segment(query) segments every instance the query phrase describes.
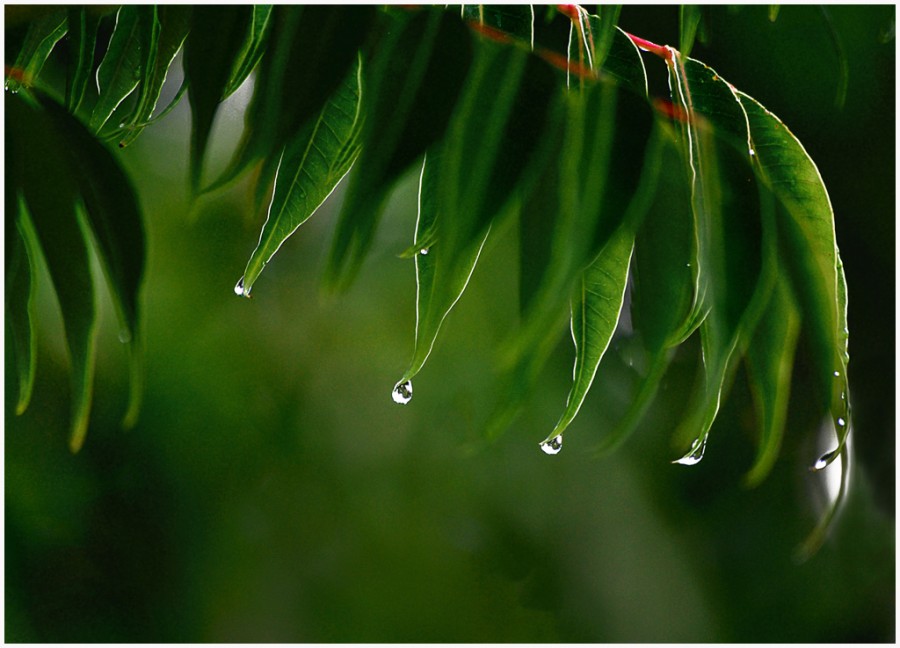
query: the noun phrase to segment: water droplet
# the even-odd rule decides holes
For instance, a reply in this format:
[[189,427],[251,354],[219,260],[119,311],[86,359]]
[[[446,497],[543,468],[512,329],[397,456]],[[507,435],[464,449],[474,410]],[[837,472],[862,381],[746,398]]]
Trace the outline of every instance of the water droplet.
[[392,398],[395,403],[402,404],[406,404],[410,402],[413,392],[412,382],[409,380],[397,382],[392,391]]
[[132,339],[131,332],[126,328],[121,328],[118,334],[118,338],[121,343],[124,344],[130,343]]
[[422,248],[419,253],[422,255],[426,255],[429,254],[429,249],[427,248]]
[[562,433],[555,437],[540,444],[540,447],[543,452],[549,455],[554,455],[559,453],[562,447],[563,439]]
[[838,417],[837,420],[837,425],[841,427],[844,427],[846,424],[845,419],[841,417]]
[[840,372],[838,371],[834,371],[833,375],[836,377],[840,377]]
[[814,471],[818,471],[823,469],[828,466],[838,453],[840,449],[835,449],[824,454],[818,459],[810,469],[810,470]]
[[707,441],[707,437],[703,437],[697,439],[694,441],[690,451],[682,457],[672,462],[677,464],[690,466],[695,465],[700,462],[703,458]]
[[752,148],[749,148],[749,154],[751,157],[756,155],[755,152],[756,151]]
[[241,278],[234,287],[234,291],[237,296],[249,297],[249,291],[245,291],[244,286],[244,279],[242,276]]

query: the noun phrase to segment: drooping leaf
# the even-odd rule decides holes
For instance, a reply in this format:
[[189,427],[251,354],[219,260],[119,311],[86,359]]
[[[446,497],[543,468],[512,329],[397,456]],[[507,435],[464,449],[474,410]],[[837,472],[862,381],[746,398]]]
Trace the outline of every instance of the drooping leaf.
[[546,269],[515,340],[513,354],[516,360],[536,346],[537,338],[546,334],[566,311],[575,280],[605,245],[613,233],[628,219],[635,228],[649,205],[655,180],[655,165],[647,176],[643,172],[651,152],[652,112],[645,99],[606,82],[594,83],[568,96],[563,147],[558,158],[561,168],[548,175],[559,179],[555,186],[538,185],[538,190],[550,193],[556,204],[544,205],[548,198],[526,196],[523,202],[523,215],[536,208],[550,211],[529,220],[541,217],[552,221],[551,246]]
[[718,411],[720,400],[736,364],[735,351],[742,337],[752,332],[767,294],[768,284],[761,280],[763,256],[775,242],[771,224],[772,200],[767,191],[753,181],[747,120],[733,89],[710,68],[667,47],[672,95],[681,128],[683,154],[692,177],[692,203],[698,247],[695,310],[708,313],[700,325],[704,370],[702,383],[676,436],[681,441],[694,439],[690,451],[677,462],[691,465],[702,458],[710,429]]
[[138,413],[142,388],[142,366],[140,348],[138,299],[145,262],[145,240],[137,195],[128,178],[112,154],[85,129],[81,123],[55,102],[47,98],[40,98],[41,104],[46,114],[58,147],[68,156],[69,174],[74,178],[78,194],[83,205],[87,225],[97,246],[121,327],[120,339],[128,343],[131,367],[131,385],[129,405],[124,421],[125,426],[133,425]]
[[249,6],[230,5],[226,6],[199,5],[193,8],[190,30],[185,43],[184,70],[192,113],[190,178],[193,191],[199,190],[204,155],[218,105],[224,99],[232,70],[238,61],[252,24],[253,8]]
[[831,410],[839,446],[816,464],[820,468],[826,466],[837,457],[846,440],[850,425],[849,385],[847,377],[848,351],[847,304],[846,280],[835,237],[833,212],[827,192],[817,168],[800,143],[780,120],[747,95],[739,93],[740,100],[748,117],[753,146],[760,173],[780,201],[778,228],[781,255],[789,270],[793,288],[802,312],[803,328],[811,342],[820,399]]
[[634,235],[631,227],[623,224],[609,240],[595,260],[584,272],[572,300],[571,319],[571,331],[575,349],[575,363],[573,371],[573,384],[568,397],[566,407],[555,427],[543,443],[549,443],[561,437],[580,409],[593,381],[602,358],[616,329],[623,304],[630,262],[634,245]]
[[224,95],[226,97],[234,93],[244,82],[257,65],[265,50],[266,39],[271,25],[272,5],[254,5],[250,33],[237,65],[233,71],[226,87]]
[[67,29],[67,12],[63,9],[42,16],[30,24],[26,33],[25,39],[15,60],[13,67],[16,73],[7,75],[5,87],[12,92],[16,92],[23,86],[28,87],[33,86],[35,81],[57,42],[65,36]]
[[745,477],[745,483],[750,486],[758,485],[770,472],[779,453],[788,407],[795,349],[800,326],[799,310],[787,280],[779,278],[775,283],[771,296],[750,344],[746,355],[749,380],[759,421],[760,437],[756,458],[752,467]]
[[222,175],[206,190],[210,191],[231,182],[247,169],[262,160],[280,157],[285,141],[292,138],[314,118],[348,73],[356,60],[357,52],[367,39],[376,15],[375,6],[357,6],[316,5],[312,6],[275,6],[269,19],[270,27],[265,38],[266,55],[260,60],[253,99],[246,113],[244,134],[234,158]]
[[[415,346],[409,367],[398,382],[398,386],[407,385],[425,364],[444,321],[461,296],[468,284],[488,236],[489,229],[480,240],[473,241],[464,254],[459,255],[454,264],[448,264],[439,240],[429,247],[416,246],[414,253],[416,269],[416,313]],[[438,197],[442,154],[438,148],[427,153],[421,172],[415,240],[423,241],[429,232],[433,232],[438,220],[448,216],[441,208]]]
[[278,167],[274,193],[258,245],[252,254],[236,291],[248,297],[256,279],[286,239],[315,212],[349,170],[359,153],[359,135],[362,123],[361,106],[361,65],[357,63],[333,96],[325,105],[316,120],[303,129],[286,146]]
[[75,208],[77,190],[71,179],[71,171],[53,136],[54,130],[49,118],[34,105],[14,95],[7,94],[5,105],[7,119],[16,124],[16,128],[6,130],[11,153],[10,160],[14,166],[12,176],[22,183],[20,189],[34,231],[52,280],[60,307],[71,365],[72,405],[70,447],[75,452],[81,447],[87,428],[91,399],[94,364],[93,353],[95,321],[94,293],[87,245]]
[[155,46],[149,49],[145,75],[142,80],[136,106],[126,127],[126,131],[120,142],[120,146],[126,146],[136,139],[150,120],[155,110],[170,67],[175,57],[185,41],[190,27],[191,7],[183,5],[159,5],[153,13],[147,12],[142,16],[147,24],[147,29],[158,31],[155,41]]
[[153,33],[145,18],[150,8],[125,5],[120,8],[117,14],[115,27],[106,53],[97,71],[97,83],[99,95],[90,119],[90,129],[98,134],[115,110],[135,89],[140,81],[146,61],[147,49],[152,46]]
[[70,7],[68,11],[69,39],[72,56],[68,70],[66,94],[66,106],[71,113],[76,114],[80,106],[89,83],[94,61],[94,53],[98,26],[100,21],[100,15],[96,12],[84,7]]
[[34,292],[34,264],[22,231],[22,220],[19,216],[19,195],[16,187],[8,187],[5,198],[6,213],[5,220],[5,315],[8,333],[11,340],[18,380],[18,391],[15,409],[17,414],[23,413],[28,406],[34,382],[36,358],[36,348],[32,307]]
[[395,181],[444,134],[468,70],[471,53],[471,36],[457,16],[438,9],[418,12],[386,35],[364,77],[364,90],[366,117],[362,138],[363,146],[356,173],[352,175],[337,227],[326,271],[326,284],[333,289],[345,289],[355,276],[370,245],[385,201]]
[[680,52],[683,57],[688,57],[693,46],[702,17],[701,8],[697,5],[681,5],[679,9],[679,23],[680,27],[679,48]]
[[695,269],[697,262],[697,246],[691,200],[689,168],[684,163],[670,127],[661,127],[660,170],[656,195],[637,233],[632,264],[633,289],[631,295],[631,316],[634,329],[640,333],[642,343],[650,359],[649,366],[626,412],[610,433],[604,436],[596,450],[600,453],[609,452],[620,446],[637,426],[656,394],[671,357],[670,348],[682,342],[696,327],[693,323],[695,292]]

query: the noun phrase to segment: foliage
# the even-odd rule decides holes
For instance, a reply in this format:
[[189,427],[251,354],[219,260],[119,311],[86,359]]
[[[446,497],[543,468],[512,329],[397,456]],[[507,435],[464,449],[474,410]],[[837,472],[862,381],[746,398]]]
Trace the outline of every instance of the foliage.
[[[702,25],[697,10],[682,11],[682,52],[629,35],[616,26],[618,9],[604,7],[597,17],[572,4],[553,8],[498,6],[416,9],[328,6],[128,7],[105,16],[85,7],[25,15],[14,33],[15,63],[7,68],[7,315],[18,374],[18,410],[26,408],[34,378],[34,333],[28,313],[36,256],[43,255],[57,292],[72,364],[72,450],[83,444],[91,401],[95,313],[89,249],[97,249],[132,352],[133,396],[126,421],[134,421],[140,389],[139,295],[145,246],[138,201],[115,157],[100,141],[128,144],[170,108],[157,109],[162,87],[179,50],[184,52],[184,84],[192,114],[190,183],[195,193],[223,187],[252,168],[257,179],[256,207],[267,214],[259,241],[234,292],[249,297],[267,262],[351,172],[325,275],[326,287],[344,291],[359,273],[392,189],[404,174],[420,168],[419,219],[405,255],[415,259],[417,286],[415,344],[409,366],[393,390],[396,402],[412,398],[412,379],[423,369],[447,316],[463,294],[488,239],[509,224],[517,224],[521,242],[520,324],[501,353],[501,398],[485,427],[490,438],[507,428],[532,390],[568,319],[575,347],[573,385],[559,421],[541,445],[554,454],[590,389],[626,305],[651,362],[642,386],[617,430],[601,441],[601,451],[619,445],[634,428],[652,400],[676,347],[695,334],[701,339],[703,367],[675,440],[685,452],[676,463],[693,464],[702,459],[711,428],[739,364],[746,362],[759,418],[759,456],[746,479],[758,485],[779,453],[798,338],[806,341],[817,382],[814,409],[834,421],[838,446],[813,465],[820,470],[845,453],[849,428],[847,294],[830,201],[817,168],[797,139],[779,119],[704,64],[685,56]],[[252,75],[255,88],[240,146],[227,170],[215,180],[204,177],[204,158],[218,107]],[[39,72],[67,33],[70,51],[65,90]],[[648,94],[644,56],[667,70],[671,95],[665,99]],[[804,550],[815,549],[833,509]],[[96,42],[106,48],[95,70],[93,54]],[[96,35],[114,21],[108,43]]]

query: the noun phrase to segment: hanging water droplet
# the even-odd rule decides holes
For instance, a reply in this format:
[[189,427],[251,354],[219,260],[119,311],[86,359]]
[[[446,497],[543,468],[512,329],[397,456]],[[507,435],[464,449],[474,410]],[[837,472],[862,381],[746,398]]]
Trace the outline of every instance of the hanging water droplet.
[[244,279],[242,276],[241,278],[234,287],[234,291],[237,296],[242,296],[249,297],[249,291],[244,291]]
[[540,443],[540,447],[543,452],[549,455],[554,455],[559,453],[562,447],[563,439],[562,433],[553,438]]
[[425,255],[429,254],[429,249],[427,248],[422,248],[419,253],[421,255]]
[[413,392],[412,382],[409,380],[397,382],[392,391],[392,398],[395,403],[402,404],[406,404],[410,402]]
[[700,462],[703,458],[707,441],[707,437],[695,439],[689,452],[679,459],[672,462],[677,464],[690,466],[695,465]]
[[810,469],[812,471],[818,471],[823,469],[828,466],[838,453],[840,449],[835,449],[824,454],[818,459]]

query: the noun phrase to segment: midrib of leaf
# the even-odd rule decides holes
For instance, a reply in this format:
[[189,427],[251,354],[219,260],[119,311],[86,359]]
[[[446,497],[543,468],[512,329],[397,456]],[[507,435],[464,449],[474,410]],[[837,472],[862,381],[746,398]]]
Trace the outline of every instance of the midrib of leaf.
[[90,127],[94,132],[99,132],[118,106],[132,93],[139,83],[139,75],[135,73],[140,59],[140,20],[135,7],[122,6],[117,15],[116,23],[107,52],[97,71],[96,79],[99,96],[91,116]]
[[564,412],[545,442],[552,440],[563,433],[579,412],[592,383],[617,326],[624,298],[629,266],[634,244],[634,234],[630,227],[623,225],[602,250],[596,260],[582,274],[572,306],[571,331],[576,350],[573,383]]

